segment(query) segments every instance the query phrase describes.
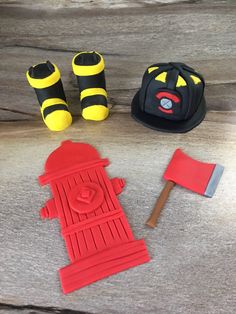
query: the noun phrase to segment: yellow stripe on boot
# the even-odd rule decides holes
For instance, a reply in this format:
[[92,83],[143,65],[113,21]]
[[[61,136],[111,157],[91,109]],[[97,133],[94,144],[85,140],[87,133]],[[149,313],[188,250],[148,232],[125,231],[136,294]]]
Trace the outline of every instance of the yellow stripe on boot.
[[41,108],[41,112],[43,119],[43,120],[47,126],[51,131],[61,131],[65,129],[71,125],[72,121],[72,117],[68,109],[66,102],[61,99],[57,98],[52,98],[44,101]]
[[80,97],[80,101],[81,101],[85,98],[89,96],[102,95],[107,98],[107,93],[105,89],[101,88],[87,88],[89,89],[85,89],[81,92]]
[[[99,52],[89,51],[91,52],[81,52],[75,55],[72,61],[72,67],[73,71],[76,76],[86,76],[95,75],[100,73],[103,71],[104,71],[105,66],[104,59],[101,54],[97,53]],[[79,57],[83,57],[87,55],[92,55],[95,54],[97,55],[99,61],[95,64],[85,64],[87,65],[81,64],[77,64],[77,59],[78,61]]]
[[109,109],[103,105],[94,105],[86,107],[82,111],[82,115],[85,120],[101,121],[105,119],[106,119],[109,114]]
[[[51,86],[58,82],[60,79],[60,73],[58,68],[55,64],[51,64],[54,68],[54,72],[53,72],[48,76],[44,78],[32,78],[30,75],[30,71],[27,71],[26,75],[29,83],[33,88],[40,89],[46,88]],[[31,68],[36,69],[38,65],[36,65]],[[44,63],[41,64],[44,65]]]

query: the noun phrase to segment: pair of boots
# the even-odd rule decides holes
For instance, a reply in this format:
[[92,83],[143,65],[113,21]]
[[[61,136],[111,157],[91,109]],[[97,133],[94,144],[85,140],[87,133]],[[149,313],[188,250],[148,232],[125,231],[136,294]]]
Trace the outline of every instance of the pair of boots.
[[[41,112],[43,120],[49,129],[53,131],[62,131],[72,124],[72,117],[67,104],[59,70],[56,65],[48,61],[47,62],[38,64],[29,68],[26,74],[29,83],[35,90],[41,108]],[[81,52],[75,55],[72,61],[72,69],[77,78],[80,94],[80,99],[83,118],[87,120],[99,121],[103,120],[108,116],[109,112],[107,105],[107,96],[104,69],[105,67],[104,60],[101,54],[91,51],[93,52]]]

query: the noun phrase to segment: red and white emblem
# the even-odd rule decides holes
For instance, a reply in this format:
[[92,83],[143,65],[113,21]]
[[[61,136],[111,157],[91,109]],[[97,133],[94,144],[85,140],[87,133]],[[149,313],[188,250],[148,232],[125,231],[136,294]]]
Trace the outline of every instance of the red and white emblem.
[[159,92],[156,94],[156,98],[160,100],[160,104],[158,107],[158,109],[167,114],[173,114],[173,103],[176,104],[180,103],[180,99],[178,96],[168,92],[165,92],[161,91],[163,92]]

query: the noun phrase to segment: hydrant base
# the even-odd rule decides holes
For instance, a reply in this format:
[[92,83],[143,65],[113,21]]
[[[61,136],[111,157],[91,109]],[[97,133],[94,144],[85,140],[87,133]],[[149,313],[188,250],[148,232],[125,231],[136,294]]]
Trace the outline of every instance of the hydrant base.
[[81,288],[94,282],[109,276],[125,270],[138,265],[148,262],[150,259],[145,243],[143,239],[140,240],[130,241],[114,247],[107,249],[95,254],[91,255],[65,267],[60,269],[59,273],[63,291],[65,294]]

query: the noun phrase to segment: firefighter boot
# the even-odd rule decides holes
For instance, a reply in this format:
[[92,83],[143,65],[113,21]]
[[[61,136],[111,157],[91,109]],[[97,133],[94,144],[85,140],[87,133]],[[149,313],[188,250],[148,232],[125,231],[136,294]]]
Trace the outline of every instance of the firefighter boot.
[[51,63],[48,60],[47,62],[38,64],[34,66],[30,67],[26,74],[29,84],[33,87],[35,91],[41,108],[41,112],[43,120],[49,129],[53,131],[61,131],[67,128],[72,122],[72,117],[68,109],[68,105],[67,105],[59,70],[56,65]]
[[107,96],[105,80],[105,75],[104,70],[105,66],[103,56],[96,52],[93,51],[89,52],[81,52],[75,55],[72,61],[72,68],[75,75],[76,75],[80,92],[80,98],[82,114],[83,118],[87,120],[100,121],[106,119],[109,113],[109,110],[107,106]]

